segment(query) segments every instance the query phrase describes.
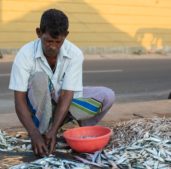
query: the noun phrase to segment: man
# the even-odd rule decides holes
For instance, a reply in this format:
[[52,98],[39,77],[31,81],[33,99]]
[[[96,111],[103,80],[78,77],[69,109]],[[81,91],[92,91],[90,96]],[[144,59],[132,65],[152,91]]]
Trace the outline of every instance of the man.
[[14,95],[16,112],[20,120],[28,132],[31,138],[33,151],[36,155],[43,156],[48,155],[54,152],[56,143],[56,135],[60,126],[64,123],[64,121],[69,115],[78,120],[80,126],[95,125],[106,113],[112,105],[115,99],[114,92],[110,89],[103,87],[82,87],[82,72],[83,54],[77,47],[66,39],[68,33],[68,18],[63,12],[55,9],[49,9],[43,13],[40,23],[40,28],[36,28],[36,31],[38,38],[22,47],[19,51],[14,61],[12,68],[9,88],[14,90]]

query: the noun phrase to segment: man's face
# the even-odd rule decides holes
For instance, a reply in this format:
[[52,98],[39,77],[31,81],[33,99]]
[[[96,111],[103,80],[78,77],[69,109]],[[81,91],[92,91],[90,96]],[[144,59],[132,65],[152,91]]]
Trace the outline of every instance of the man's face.
[[57,36],[56,38],[52,38],[48,32],[44,33],[40,36],[41,39],[43,52],[46,57],[57,57],[57,56],[62,45],[66,37],[67,36],[61,35]]

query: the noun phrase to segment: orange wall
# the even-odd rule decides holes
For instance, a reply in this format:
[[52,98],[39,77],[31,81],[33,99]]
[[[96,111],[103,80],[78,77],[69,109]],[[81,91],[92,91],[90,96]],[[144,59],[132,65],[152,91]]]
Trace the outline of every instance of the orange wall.
[[98,0],[0,0],[0,48],[18,48],[25,43],[35,38],[36,38],[35,29],[39,24],[40,17],[43,11],[49,8],[57,8],[63,10],[68,15],[70,22],[70,32],[69,39],[81,47],[94,47],[113,48],[136,47],[141,47],[145,49],[163,49],[171,46],[171,0],[104,0],[106,1]]

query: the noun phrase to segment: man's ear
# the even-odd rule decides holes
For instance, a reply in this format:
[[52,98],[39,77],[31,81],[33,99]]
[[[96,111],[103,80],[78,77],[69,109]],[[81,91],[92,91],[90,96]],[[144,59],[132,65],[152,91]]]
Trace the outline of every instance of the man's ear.
[[41,39],[42,34],[40,28],[36,28],[36,33],[39,39],[40,37]]
[[65,34],[65,37],[68,37],[66,36],[70,33],[69,32],[68,30]]

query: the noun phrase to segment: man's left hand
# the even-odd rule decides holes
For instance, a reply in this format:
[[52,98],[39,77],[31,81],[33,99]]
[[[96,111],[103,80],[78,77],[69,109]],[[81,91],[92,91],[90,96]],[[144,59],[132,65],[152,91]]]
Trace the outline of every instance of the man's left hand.
[[56,140],[56,133],[54,133],[54,132],[50,130],[51,131],[49,131],[43,135],[43,136],[45,140],[45,142],[49,149],[49,154],[53,154],[55,152]]

